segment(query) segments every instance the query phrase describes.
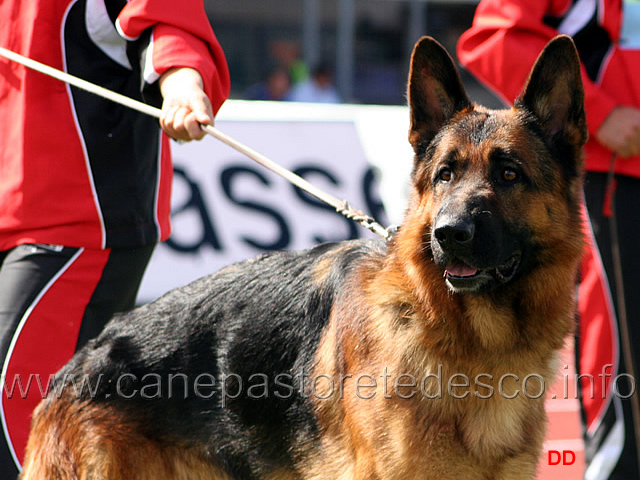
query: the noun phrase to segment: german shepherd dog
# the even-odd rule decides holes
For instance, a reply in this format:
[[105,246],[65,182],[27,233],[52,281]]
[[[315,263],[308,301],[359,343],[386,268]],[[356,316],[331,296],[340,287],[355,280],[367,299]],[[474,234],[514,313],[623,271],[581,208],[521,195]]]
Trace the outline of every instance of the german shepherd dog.
[[55,389],[35,410],[22,480],[293,479],[533,479],[545,436],[544,388],[554,377],[554,357],[573,327],[576,272],[583,248],[581,209],[582,147],[587,137],[578,57],[570,37],[557,37],[542,51],[513,109],[489,110],[468,100],[453,60],[435,40],[425,37],[417,43],[412,55],[408,92],[411,121],[409,139],[415,152],[411,196],[404,223],[390,242],[367,240],[323,244],[304,251],[272,253],[228,267],[116,318],[57,374]]

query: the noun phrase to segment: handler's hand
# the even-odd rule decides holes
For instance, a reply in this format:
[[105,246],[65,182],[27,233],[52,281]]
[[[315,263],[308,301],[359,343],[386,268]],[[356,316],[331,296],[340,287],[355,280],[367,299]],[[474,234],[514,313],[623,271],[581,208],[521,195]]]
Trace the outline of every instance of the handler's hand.
[[159,84],[163,99],[162,111],[160,119],[160,124],[163,130],[173,139],[186,141],[202,139],[205,134],[200,127],[200,124],[213,124],[214,116],[210,102],[203,89],[202,78],[197,70],[185,67],[173,68],[164,73],[159,80]]
[[621,106],[613,109],[612,111],[602,124],[596,133],[596,139],[603,145],[623,158],[630,157],[640,154],[640,110],[632,107],[628,107]]

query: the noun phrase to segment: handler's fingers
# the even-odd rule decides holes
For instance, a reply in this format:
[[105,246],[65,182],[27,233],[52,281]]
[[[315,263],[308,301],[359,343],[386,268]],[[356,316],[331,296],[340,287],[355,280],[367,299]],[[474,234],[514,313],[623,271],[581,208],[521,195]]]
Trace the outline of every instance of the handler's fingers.
[[213,115],[209,115],[206,110],[206,105],[203,101],[202,108],[193,111],[190,107],[176,105],[168,107],[166,111],[161,115],[160,124],[164,131],[172,138],[185,141],[196,140],[200,140],[205,136],[205,132],[201,129],[201,125],[209,125],[213,124]]
[[190,113],[190,109],[183,107],[179,107],[176,111],[173,118],[173,124],[171,125],[171,129],[174,133],[174,138],[181,140],[187,141],[192,140],[186,127],[185,120]]
[[200,117],[205,121],[199,121],[198,116],[196,112],[192,112],[185,116],[183,123],[185,131],[190,140],[200,140],[205,136],[205,132],[201,128],[201,124],[209,124],[211,120],[207,117]]
[[186,140],[186,138],[181,138],[184,136],[175,128],[176,122],[176,116],[181,107],[174,105],[173,106],[169,106],[163,109],[160,119],[160,125],[161,127],[167,135],[176,140]]
[[170,131],[173,127],[173,119],[178,108],[178,106],[163,106],[161,113],[160,120],[160,124],[162,128],[167,134],[171,136]]
[[214,120],[214,116],[212,107],[209,98],[203,94],[194,99],[191,105],[192,111],[196,122],[200,124],[207,125],[213,125]]
[[629,143],[629,156],[635,156],[640,154],[640,129],[638,126],[634,126],[634,134],[631,139]]

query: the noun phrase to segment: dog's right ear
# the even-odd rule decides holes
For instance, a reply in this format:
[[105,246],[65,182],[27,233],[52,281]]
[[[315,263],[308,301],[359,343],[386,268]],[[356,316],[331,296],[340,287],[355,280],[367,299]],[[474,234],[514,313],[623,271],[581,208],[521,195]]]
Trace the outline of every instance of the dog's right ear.
[[412,54],[409,78],[408,97],[411,114],[411,125],[409,133],[409,140],[417,156],[421,156],[427,146],[446,121],[450,119],[456,112],[463,109],[471,104],[466,94],[457,69],[453,60],[444,48],[437,41],[430,37],[422,37],[416,44]]

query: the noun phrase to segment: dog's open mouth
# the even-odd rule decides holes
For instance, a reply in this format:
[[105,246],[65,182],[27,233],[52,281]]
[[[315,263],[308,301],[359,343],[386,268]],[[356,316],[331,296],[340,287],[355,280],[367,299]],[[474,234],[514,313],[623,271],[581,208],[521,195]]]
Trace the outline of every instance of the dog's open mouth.
[[479,289],[488,281],[493,279],[502,284],[509,282],[517,273],[521,258],[521,254],[516,254],[511,257],[503,264],[496,267],[480,269],[470,266],[459,260],[452,261],[447,266],[444,273],[444,277],[451,288],[455,291],[474,291]]

